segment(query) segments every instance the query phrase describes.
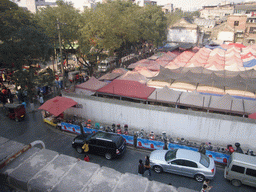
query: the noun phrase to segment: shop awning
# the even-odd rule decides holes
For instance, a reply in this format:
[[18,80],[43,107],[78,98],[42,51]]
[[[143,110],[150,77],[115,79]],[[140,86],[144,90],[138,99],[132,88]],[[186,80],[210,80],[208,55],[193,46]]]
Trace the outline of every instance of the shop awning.
[[41,106],[37,109],[41,109],[47,111],[55,116],[58,116],[66,110],[71,107],[77,104],[78,103],[69,98],[57,96],[57,97],[54,98],[47,101]]

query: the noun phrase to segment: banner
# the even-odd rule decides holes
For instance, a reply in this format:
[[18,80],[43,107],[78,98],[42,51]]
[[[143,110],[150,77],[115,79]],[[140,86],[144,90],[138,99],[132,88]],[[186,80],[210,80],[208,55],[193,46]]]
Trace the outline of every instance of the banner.
[[81,134],[80,127],[80,126],[72,124],[61,122],[61,130],[77,134]]
[[[163,150],[164,146],[164,142],[160,141],[151,140],[138,138],[137,141],[137,147],[139,148],[143,148],[153,150]],[[226,165],[230,155],[218,152],[206,150],[206,155],[213,158],[215,162]],[[61,125],[61,130],[77,134],[81,134],[80,127],[80,126],[62,122]],[[169,143],[168,146],[168,150],[181,149],[185,149],[194,151],[198,151],[198,149],[193,147],[171,143]],[[125,140],[127,145],[133,145],[134,143],[134,138],[133,136],[120,134]],[[95,133],[99,131],[100,130],[88,128],[87,127],[83,127],[84,132],[87,133]]]

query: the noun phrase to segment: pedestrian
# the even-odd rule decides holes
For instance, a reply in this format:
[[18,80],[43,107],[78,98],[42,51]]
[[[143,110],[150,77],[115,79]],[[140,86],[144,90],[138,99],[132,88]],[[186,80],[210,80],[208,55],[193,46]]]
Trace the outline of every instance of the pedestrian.
[[206,191],[207,189],[207,185],[204,184],[200,192],[208,192]]
[[202,143],[199,148],[198,152],[199,152],[205,155],[206,154],[205,143]]
[[144,172],[144,167],[143,162],[140,158],[138,168],[138,174],[139,176],[143,176]]
[[43,105],[44,101],[42,93],[39,97],[40,106],[41,105]]
[[204,180],[203,185],[206,185],[207,186],[206,191],[207,192],[209,192],[211,190],[212,186],[209,186],[210,182],[210,180],[209,179],[205,179],[205,182]]
[[90,160],[88,155],[86,154],[85,153],[84,161],[89,162]]
[[89,150],[89,143],[86,141],[84,145],[83,144],[82,148],[86,154]]
[[145,171],[144,172],[148,170],[148,175],[151,176],[151,170],[150,163],[149,156],[145,156],[145,163],[144,168],[145,166]]
[[13,103],[13,94],[11,92],[9,88],[8,87],[7,92],[9,100],[9,103]]

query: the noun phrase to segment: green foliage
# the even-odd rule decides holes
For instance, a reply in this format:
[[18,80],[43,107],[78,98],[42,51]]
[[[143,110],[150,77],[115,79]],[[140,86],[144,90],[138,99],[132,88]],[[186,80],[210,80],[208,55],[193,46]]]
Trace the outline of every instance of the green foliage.
[[138,47],[144,42],[152,43],[156,46],[161,45],[164,40],[166,40],[166,19],[159,6],[152,6],[140,7],[130,2],[116,0],[118,1],[110,1],[104,4],[100,4],[93,10],[86,10],[83,14],[83,20],[82,27],[80,30],[81,35],[79,41],[81,55],[86,55],[90,54],[99,55],[105,50],[109,55],[113,55],[116,51],[118,54],[118,58],[125,54],[130,52],[131,46]]
[[12,79],[15,83],[16,87],[16,90],[19,86],[22,92],[25,90],[27,91],[27,94],[29,98],[30,102],[32,102],[32,98],[36,95],[36,91],[35,87],[37,86],[37,81],[38,77],[35,72],[36,72],[34,68],[32,67],[28,68],[30,69],[24,70],[21,69],[16,71],[15,72],[12,77]]
[[81,20],[80,18],[81,16],[78,11],[78,10],[75,9],[71,3],[61,1],[57,1],[57,7],[49,7],[43,8],[39,11],[36,13],[35,18],[38,23],[41,27],[45,29],[45,31],[46,35],[50,37],[52,45],[57,45],[57,47],[59,47],[58,42],[58,31],[57,24],[59,24],[59,28],[61,36],[62,42],[62,48],[65,49],[65,45],[68,45],[73,48],[77,39],[79,34],[78,31]]
[[55,76],[53,70],[49,68],[44,69],[43,71],[39,72],[38,77],[36,80],[37,80],[36,82],[37,86],[41,87],[48,86],[52,86],[54,82],[55,78]]
[[39,60],[43,61],[49,59],[50,49],[49,40],[47,36],[43,33],[43,29],[39,27],[36,23],[32,14],[20,8],[15,4],[8,0],[4,0],[0,2],[1,17],[0,24],[0,42],[1,40],[0,49],[0,63],[5,63],[7,67],[12,67],[12,63],[19,69],[24,65],[30,65],[35,60],[39,61]]
[[157,46],[162,45],[163,41],[165,41],[166,40],[167,26],[166,18],[160,7],[156,6],[148,5],[143,8],[142,11],[140,18],[140,24],[141,38],[142,38],[146,41],[152,43],[157,47]]
[[194,15],[195,17],[199,17],[200,15],[199,11],[189,12],[184,12],[181,10],[176,10],[175,12],[166,14],[168,26],[175,24],[175,23],[183,17],[187,17],[189,19],[193,19]]

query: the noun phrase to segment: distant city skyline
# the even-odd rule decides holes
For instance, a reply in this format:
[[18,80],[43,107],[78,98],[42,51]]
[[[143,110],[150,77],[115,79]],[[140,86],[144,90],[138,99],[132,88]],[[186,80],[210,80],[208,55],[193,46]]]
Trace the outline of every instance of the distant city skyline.
[[[157,1],[157,5],[161,5],[172,4],[174,5],[174,7],[180,8],[183,10],[190,11],[194,11],[198,9],[202,8],[202,6],[213,5],[217,5],[222,2],[235,2],[233,3],[247,2],[251,0],[229,0],[231,1],[225,0],[227,1],[223,0],[155,0],[153,1]],[[75,7],[77,8],[83,6],[84,4],[87,0],[65,0],[73,2]],[[103,0],[96,0],[96,2],[100,2]]]
[[156,0],[158,5],[164,5],[170,3],[174,5],[174,7],[181,8],[182,10],[191,11],[192,11],[203,8],[201,7],[203,6],[214,5],[218,5],[220,3],[224,2],[228,2],[233,3],[231,2],[237,3],[246,2],[246,0],[225,0],[227,1],[223,0]]
[[[189,11],[194,11],[202,8],[202,6],[214,5],[218,5],[219,3],[228,2],[232,3],[232,2],[236,3],[249,2],[256,2],[256,0],[151,0],[157,2],[157,5],[161,5],[172,4],[177,8],[181,8],[182,10]],[[76,8],[81,7],[86,3],[84,2],[88,2],[88,0],[65,0],[63,1],[72,2]],[[57,0],[44,0],[47,1],[54,2]],[[97,2],[102,2],[102,0],[94,0]]]

